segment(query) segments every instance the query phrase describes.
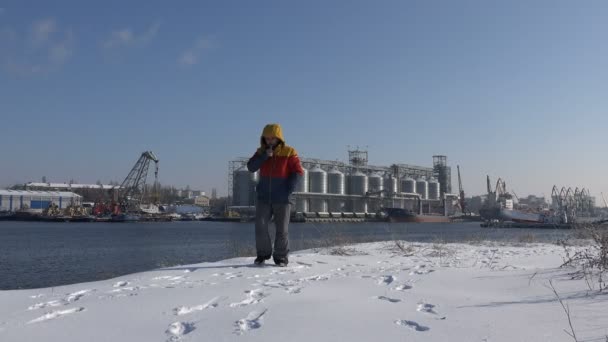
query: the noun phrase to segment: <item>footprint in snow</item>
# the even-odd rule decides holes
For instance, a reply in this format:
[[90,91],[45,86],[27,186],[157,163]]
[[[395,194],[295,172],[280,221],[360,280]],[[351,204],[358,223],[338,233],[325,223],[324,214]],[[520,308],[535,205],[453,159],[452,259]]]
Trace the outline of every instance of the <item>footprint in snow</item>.
[[331,277],[331,275],[325,274],[318,274],[320,275],[315,275],[298,279],[296,281],[299,283],[305,282],[322,281],[326,281],[330,279]]
[[28,307],[28,310],[35,310],[48,307],[54,307],[63,305],[64,304],[60,301],[58,300],[54,300],[52,301],[51,301],[43,303],[38,303]]
[[[434,315],[436,315],[438,314],[436,310],[435,312],[435,305],[421,302],[421,303],[418,304],[417,311],[426,313]],[[444,316],[437,318],[440,320],[444,320],[447,318]]]
[[207,303],[191,307],[187,307],[183,306],[172,309],[174,314],[179,316],[189,314],[197,311],[201,311],[218,307],[220,301],[227,299],[227,297],[215,297],[207,302]]
[[409,273],[409,275],[421,275],[428,274],[434,272],[434,270],[430,269],[417,269]]
[[301,287],[290,287],[292,288],[287,288],[285,289],[287,293],[292,294],[297,294],[301,293],[302,289]]
[[376,298],[380,300],[387,301],[391,303],[397,303],[402,301],[399,299],[390,298],[385,296],[378,296],[374,298]]
[[377,284],[380,285],[389,285],[395,281],[396,279],[394,276],[390,275],[386,275],[378,278],[377,279]]
[[436,314],[438,313],[434,310],[435,306],[436,305],[425,303],[419,303],[418,306],[417,311],[423,312],[431,314]]
[[420,331],[418,332],[426,331],[430,330],[430,328],[425,326],[423,326],[413,321],[407,320],[397,320],[396,319],[395,324],[406,327],[415,331]]
[[77,307],[79,308],[75,308],[63,310],[58,310],[50,312],[42,316],[28,322],[28,324],[44,322],[45,321],[56,319],[63,316],[68,315],[86,310],[82,307]]
[[241,335],[250,331],[255,330],[261,328],[263,321],[263,316],[266,314],[267,310],[266,308],[265,310],[258,312],[255,311],[248,314],[248,316],[235,322],[235,334]]
[[[112,294],[119,293],[119,294],[122,293],[135,291],[140,289],[140,287],[137,287],[126,286],[122,287],[119,287],[112,290],[106,293]],[[136,295],[132,293],[131,295]]]
[[65,298],[60,300],[54,300],[46,302],[40,303],[35,304],[29,307],[28,306],[28,310],[35,310],[44,308],[49,307],[55,307],[63,305],[67,305],[70,303],[75,302],[81,299],[81,298],[94,290],[82,290],[73,293],[67,294]]
[[186,322],[175,322],[170,324],[168,328],[165,332],[168,336],[167,342],[173,342],[178,341],[184,336],[196,329],[194,323]]
[[90,292],[94,291],[93,290],[87,289],[88,290],[83,290],[79,291],[69,294],[68,295],[65,300],[68,302],[75,302],[77,301]]
[[402,284],[404,285],[400,285],[393,288],[393,290],[399,291],[403,291],[408,290],[413,288],[413,286],[408,284]]
[[267,295],[260,289],[257,289],[253,290],[248,290],[244,292],[247,294],[247,298],[240,302],[230,304],[230,307],[234,308],[237,307],[241,307],[256,304],[262,301]]

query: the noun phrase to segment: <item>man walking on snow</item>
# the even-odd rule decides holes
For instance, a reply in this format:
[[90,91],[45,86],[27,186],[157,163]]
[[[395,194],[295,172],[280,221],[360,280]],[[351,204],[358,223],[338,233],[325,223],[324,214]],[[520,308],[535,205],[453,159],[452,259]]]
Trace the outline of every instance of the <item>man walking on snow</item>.
[[[259,170],[259,181],[256,188],[257,196],[255,230],[257,257],[254,262],[258,265],[262,264],[272,256],[275,263],[280,266],[286,266],[288,262],[289,245],[288,236],[288,225],[290,220],[291,206],[294,202],[293,193],[303,174],[303,170],[295,149],[285,144],[280,124],[269,124],[264,127],[260,141],[260,146],[252,157],[248,161],[247,165],[249,172],[255,172]],[[276,230],[274,252],[269,231],[269,223],[273,214]]]

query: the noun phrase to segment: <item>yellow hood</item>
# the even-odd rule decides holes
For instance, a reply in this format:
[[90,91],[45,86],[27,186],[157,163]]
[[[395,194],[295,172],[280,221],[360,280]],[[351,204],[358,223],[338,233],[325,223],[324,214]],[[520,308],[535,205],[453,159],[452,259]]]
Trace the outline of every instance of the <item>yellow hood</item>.
[[262,149],[265,148],[264,136],[270,136],[275,137],[281,141],[279,142],[283,144],[285,143],[285,139],[284,139],[281,126],[278,124],[269,124],[264,127],[260,140],[260,146]]
[[276,156],[287,157],[293,156],[297,156],[297,151],[293,148],[285,144],[285,139],[284,139],[281,126],[278,124],[269,124],[264,127],[260,141],[260,147],[257,152],[261,154],[264,153],[267,147],[264,140],[264,136],[273,136],[279,139],[280,141],[279,145],[274,150]]

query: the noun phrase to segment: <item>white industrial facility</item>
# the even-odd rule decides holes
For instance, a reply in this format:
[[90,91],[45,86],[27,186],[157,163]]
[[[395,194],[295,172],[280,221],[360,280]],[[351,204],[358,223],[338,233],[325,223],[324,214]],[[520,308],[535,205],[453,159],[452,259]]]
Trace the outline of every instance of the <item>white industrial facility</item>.
[[[384,207],[397,207],[413,209],[416,205],[420,211],[429,212],[444,205],[445,196],[451,196],[451,170],[447,163],[447,156],[433,156],[433,167],[426,167],[403,164],[394,164],[390,166],[375,166],[367,164],[367,151],[349,151],[349,163],[306,158],[301,158],[304,175],[296,190],[295,212],[346,212],[373,213]],[[250,207],[255,205],[258,174],[249,172],[246,166],[247,158],[240,158],[230,162],[230,173],[229,192],[232,196],[232,206],[237,207]]]
[[11,211],[9,212],[28,209],[41,212],[52,204],[57,206],[59,209],[63,209],[71,205],[78,206],[82,204],[82,196],[71,192],[36,191],[22,190],[0,190],[0,211]]

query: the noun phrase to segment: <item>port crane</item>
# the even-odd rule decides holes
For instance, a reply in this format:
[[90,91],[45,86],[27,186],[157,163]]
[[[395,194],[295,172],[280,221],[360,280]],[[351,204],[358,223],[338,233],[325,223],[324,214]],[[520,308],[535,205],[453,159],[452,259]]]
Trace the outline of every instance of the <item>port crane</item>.
[[462,213],[465,214],[467,213],[465,197],[465,193],[463,188],[462,183],[459,165],[457,165],[458,180],[459,190],[459,203]]
[[[147,190],[146,183],[149,168],[152,161],[155,165],[154,174],[155,178],[153,188],[153,193],[156,195],[158,183],[159,160],[152,151],[146,151],[141,154],[138,160],[122,183],[118,191],[118,203],[123,211],[134,211],[139,212],[142,203]],[[153,199],[158,202],[158,197]]]

